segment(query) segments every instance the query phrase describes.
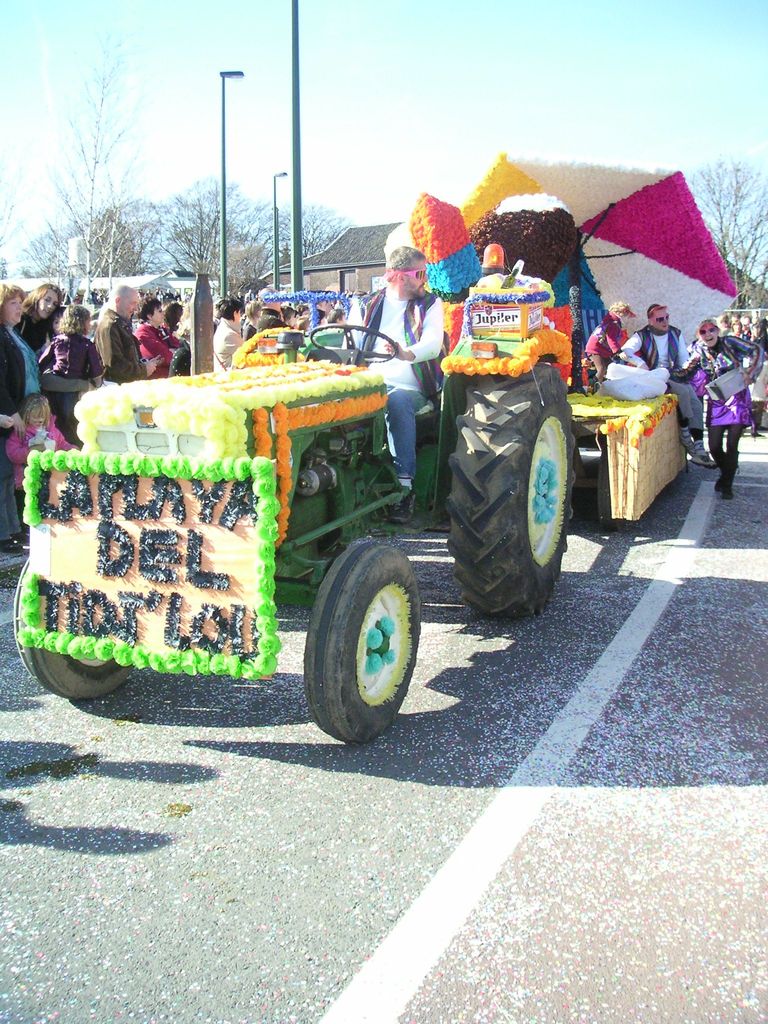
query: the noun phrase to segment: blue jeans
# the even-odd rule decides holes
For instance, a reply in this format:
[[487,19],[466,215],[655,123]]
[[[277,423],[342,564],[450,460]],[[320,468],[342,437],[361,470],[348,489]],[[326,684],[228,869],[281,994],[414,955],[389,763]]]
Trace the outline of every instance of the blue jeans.
[[422,392],[387,386],[387,397],[386,416],[389,448],[393,456],[398,477],[413,480],[416,472],[416,430],[415,413],[425,405],[426,401]]

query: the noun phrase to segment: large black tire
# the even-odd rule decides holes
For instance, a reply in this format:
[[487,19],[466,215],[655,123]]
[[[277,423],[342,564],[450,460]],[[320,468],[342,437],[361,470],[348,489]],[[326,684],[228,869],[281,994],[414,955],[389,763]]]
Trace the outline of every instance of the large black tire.
[[27,570],[26,564],[19,577],[14,600],[14,630],[18,651],[24,665],[43,687],[56,694],[71,700],[87,700],[105,696],[120,687],[130,673],[130,668],[121,666],[112,660],[105,661],[89,660],[83,661],[42,649],[22,646],[18,641],[19,630],[23,625],[21,614],[21,599],[22,587]]
[[[371,541],[353,544],[335,561],[319,589],[309,622],[304,661],[305,692],[311,715],[321,730],[347,743],[365,743],[377,737],[392,724],[407,693],[416,660],[420,631],[421,605],[417,583],[407,556],[394,547]],[[382,640],[370,648],[369,641]]]
[[466,412],[459,418],[457,450],[450,457],[452,488],[447,504],[451,522],[448,545],[455,561],[455,575],[465,601],[484,615],[516,617],[540,613],[550,597],[561,568],[571,504],[573,444],[565,386],[558,372],[544,363],[519,379],[485,378],[468,386]]

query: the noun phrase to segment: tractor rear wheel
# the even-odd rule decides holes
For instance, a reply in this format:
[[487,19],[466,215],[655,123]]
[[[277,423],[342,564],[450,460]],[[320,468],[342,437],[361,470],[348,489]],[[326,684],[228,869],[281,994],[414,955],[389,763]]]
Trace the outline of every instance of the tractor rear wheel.
[[558,371],[543,363],[521,378],[488,378],[468,386],[466,413],[458,419],[458,444],[449,461],[453,478],[448,507],[451,523],[448,545],[455,562],[455,575],[465,601],[484,615],[516,617],[539,613],[547,603],[560,572],[571,502],[573,441],[565,387]]
[[395,547],[370,541],[353,544],[336,560],[318,590],[307,633],[304,662],[305,691],[311,715],[319,727],[329,735],[349,743],[364,743],[376,738],[392,724],[405,697],[414,668],[420,633],[420,599],[416,580],[407,557]]

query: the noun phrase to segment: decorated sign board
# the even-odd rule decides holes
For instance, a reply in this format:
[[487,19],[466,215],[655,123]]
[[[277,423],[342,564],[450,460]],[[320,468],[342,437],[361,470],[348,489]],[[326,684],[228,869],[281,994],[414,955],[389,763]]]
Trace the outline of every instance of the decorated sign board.
[[470,314],[471,336],[478,338],[500,335],[508,335],[515,338],[526,339],[535,331],[541,328],[543,323],[543,303],[518,304],[510,302],[506,303],[480,304],[472,306]]
[[268,458],[227,459],[209,463],[183,458],[157,459],[139,455],[86,455],[76,451],[32,453],[25,475],[26,517],[31,526],[30,563],[22,598],[23,628],[19,634],[20,643],[82,658],[113,659],[120,664],[172,672],[206,672],[256,679],[274,673],[278,648],[274,595],[274,550],[277,533],[274,467]]

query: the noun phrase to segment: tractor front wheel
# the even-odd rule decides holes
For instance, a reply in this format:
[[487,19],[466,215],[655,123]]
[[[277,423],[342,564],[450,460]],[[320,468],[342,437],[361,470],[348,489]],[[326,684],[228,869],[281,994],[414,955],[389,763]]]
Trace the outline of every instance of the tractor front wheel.
[[334,563],[319,589],[310,619],[304,657],[305,692],[312,718],[325,733],[349,743],[365,743],[377,737],[392,724],[406,695],[415,664],[420,632],[420,596],[411,565],[402,551],[388,545],[367,541],[351,545]]
[[21,608],[21,601],[28,565],[24,566],[18,582],[14,602],[14,628],[18,651],[22,661],[29,672],[45,688],[57,695],[72,700],[87,700],[102,697],[112,692],[122,685],[130,673],[130,668],[120,666],[114,660],[77,659],[42,648],[24,647],[18,640],[19,633],[24,625]]

